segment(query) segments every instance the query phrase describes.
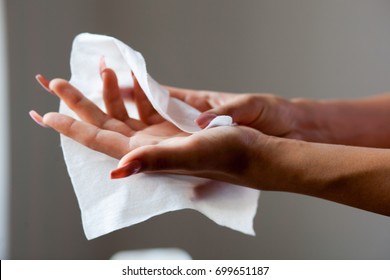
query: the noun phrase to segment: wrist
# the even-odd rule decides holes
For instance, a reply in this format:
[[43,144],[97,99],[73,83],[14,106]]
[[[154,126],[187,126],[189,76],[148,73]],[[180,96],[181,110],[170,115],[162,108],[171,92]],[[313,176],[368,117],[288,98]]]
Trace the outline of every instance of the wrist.
[[247,174],[248,182],[249,182],[248,186],[254,188],[263,190],[296,192],[296,188],[304,183],[305,179],[305,171],[303,167],[305,146],[309,143],[306,142],[292,139],[270,136],[259,133],[258,138],[255,144],[248,147],[248,154],[252,155]]
[[267,136],[267,140],[257,147],[257,152],[255,157],[255,161],[251,166],[251,172],[253,180],[256,185],[251,187],[263,190],[289,192],[309,195],[319,197],[320,193],[335,181],[336,181],[344,174],[339,174],[341,171],[337,168],[333,168],[332,158],[341,151],[335,152],[333,148],[338,147],[335,145],[331,145],[315,143],[292,139]]
[[252,151],[253,159],[249,169],[250,187],[256,188],[261,190],[291,192],[316,196],[325,188],[338,178],[338,168],[332,169],[332,157],[335,156],[333,148],[338,146],[314,143],[299,140],[262,135],[258,145],[251,147]]
[[333,131],[331,118],[338,118],[339,113],[336,108],[330,105],[326,102],[309,99],[300,98],[296,98],[291,100],[291,102],[294,106],[296,113],[297,118],[296,119],[294,131],[297,139],[300,139],[305,141],[321,143],[334,143]]

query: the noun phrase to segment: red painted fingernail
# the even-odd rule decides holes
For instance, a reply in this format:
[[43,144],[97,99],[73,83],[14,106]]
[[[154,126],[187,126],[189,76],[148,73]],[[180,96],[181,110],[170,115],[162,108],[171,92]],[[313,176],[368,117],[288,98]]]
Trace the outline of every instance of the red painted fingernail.
[[35,76],[36,79],[41,86],[47,91],[53,94],[54,96],[55,94],[55,92],[50,89],[49,86],[50,81],[43,76],[44,75],[39,74]]
[[32,110],[29,113],[30,117],[39,125],[45,128],[48,128],[48,126],[43,123],[43,119],[42,116],[39,115],[36,111]]
[[195,121],[195,122],[199,127],[203,128],[207,126],[213,119],[217,117],[217,115],[208,113],[202,113]]
[[111,171],[111,179],[116,179],[123,178],[139,173],[141,169],[141,164],[139,161],[135,160],[117,169]]
[[138,81],[133,71],[131,71],[132,76],[134,85],[133,84],[133,88],[135,84],[138,84]]

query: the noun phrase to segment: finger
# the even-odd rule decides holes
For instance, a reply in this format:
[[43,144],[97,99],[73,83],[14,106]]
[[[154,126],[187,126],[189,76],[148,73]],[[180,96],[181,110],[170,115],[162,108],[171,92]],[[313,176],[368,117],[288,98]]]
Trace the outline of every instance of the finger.
[[49,87],[49,83],[50,83],[48,79],[46,79],[43,75],[39,74],[35,76],[36,79],[41,86],[47,91],[53,94],[54,96],[55,94]]
[[129,136],[133,134],[133,130],[129,126],[122,122],[106,115],[100,108],[87,98],[67,81],[60,79],[55,79],[50,82],[49,87],[52,90],[66,103],[68,107],[72,110],[84,121],[94,125],[101,128],[115,131],[123,134]]
[[81,119],[85,121],[100,127],[108,118],[108,117],[100,108],[87,98],[77,89],[71,85],[68,81],[60,79],[54,79],[49,83],[49,88],[55,92],[57,96],[67,104],[69,108],[75,112]]
[[[133,99],[133,87],[120,87],[119,90],[119,92],[122,97],[123,98],[132,101]],[[105,56],[101,56],[100,59],[99,64],[99,68],[100,76],[103,78],[102,76],[104,71],[107,67],[105,59]]]
[[112,69],[106,68],[101,72],[101,76],[103,81],[103,97],[105,105],[107,110],[107,114],[115,118],[123,121],[129,118],[128,114],[123,101],[122,97],[120,96],[118,83],[117,78],[115,73]]
[[103,82],[103,97],[107,112],[108,115],[116,119],[120,120],[124,122],[134,130],[140,130],[146,127],[144,123],[138,120],[130,118],[128,115],[118,83],[117,77],[114,71],[110,68],[106,68],[102,70],[101,75]]
[[30,117],[39,125],[46,128],[49,126],[47,126],[43,123],[43,119],[41,115],[39,115],[36,111],[32,110],[29,113]]
[[100,73],[103,83],[103,97],[107,112],[110,116],[123,121],[129,118],[126,108],[125,108],[123,100],[119,94],[120,90],[119,89],[117,77],[115,73],[112,69],[106,67],[105,59],[103,55],[100,59],[99,67]]
[[134,102],[134,92],[133,87],[120,87],[119,91],[121,96],[122,96],[123,99],[129,101]]
[[103,72],[107,67],[106,64],[105,57],[103,54],[100,58],[99,63],[99,72],[101,76]]
[[147,97],[145,93],[139,84],[139,83],[137,79],[133,73],[132,72],[134,84],[134,98],[141,121],[142,121],[147,124],[154,124],[162,122],[164,120],[160,115],[154,108]]
[[212,108],[212,106],[210,103],[210,97],[207,92],[180,88],[165,86],[165,87],[169,92],[171,97],[176,98],[182,101],[203,112]]
[[103,81],[103,97],[108,115],[124,122],[130,127],[134,130],[140,130],[145,128],[145,125],[140,121],[133,119],[129,117],[125,106],[123,98],[131,99],[133,88],[119,88],[117,77],[114,71],[106,66],[105,57],[101,56],[99,64],[99,69],[100,75]]
[[194,95],[194,91],[192,90],[185,89],[168,86],[164,86],[169,92],[171,97],[173,97],[185,102],[187,100],[185,99]]
[[57,113],[46,113],[43,118],[43,123],[48,126],[54,129],[60,133],[70,138],[89,148],[118,159],[129,152],[129,138],[117,132],[101,129],[89,123],[78,121],[68,116]]
[[254,122],[261,115],[264,108],[263,104],[258,102],[258,99],[246,96],[240,96],[236,98],[229,101],[222,105],[204,112],[195,120],[196,123],[199,127],[204,128],[218,115],[227,115],[232,117],[234,122],[238,124],[250,126],[250,124]]
[[174,171],[177,173],[180,169],[184,174],[186,170],[194,170],[193,160],[189,160],[191,152],[187,150],[182,149],[182,147],[175,145],[156,145],[152,145],[144,146],[135,150],[134,153],[129,153],[121,159],[117,169],[111,172],[111,178],[115,179],[122,178],[142,172],[155,172]]

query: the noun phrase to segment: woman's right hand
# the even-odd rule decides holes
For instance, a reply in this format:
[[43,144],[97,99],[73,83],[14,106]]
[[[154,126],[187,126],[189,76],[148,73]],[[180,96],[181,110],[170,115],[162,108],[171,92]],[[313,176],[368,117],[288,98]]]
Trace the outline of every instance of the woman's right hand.
[[271,94],[254,94],[248,93],[240,94],[224,93],[209,91],[199,91],[167,87],[172,97],[177,98],[194,107],[203,113],[194,121],[202,128],[206,127],[212,119],[219,115],[227,115],[231,116],[236,124],[250,127],[269,135],[288,138],[319,142],[326,142],[323,131],[320,131],[313,118],[311,103],[309,100],[298,99],[290,100]]

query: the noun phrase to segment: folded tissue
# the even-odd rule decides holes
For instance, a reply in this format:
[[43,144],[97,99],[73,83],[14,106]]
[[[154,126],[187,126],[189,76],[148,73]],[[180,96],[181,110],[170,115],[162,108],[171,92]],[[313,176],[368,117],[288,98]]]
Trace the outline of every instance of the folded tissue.
[[[118,160],[98,152],[89,149],[65,136],[61,136],[62,147],[68,171],[72,181],[81,211],[83,227],[87,238],[92,239],[119,229],[142,222],[154,216],[168,212],[183,209],[193,209],[202,213],[220,225],[254,236],[253,220],[257,210],[257,204],[260,192],[256,190],[223,182],[188,176],[160,174],[138,174],[124,179],[116,180],[110,179],[110,171],[116,168]],[[169,97],[169,92],[161,86],[148,74],[143,56],[119,40],[108,36],[84,33],[77,36],[73,43],[70,62],[72,75],[70,83],[76,87],[87,97],[104,110],[104,106],[102,94],[102,83],[99,72],[99,59],[104,56],[108,67],[112,68],[117,73],[119,85],[123,87],[131,87],[133,83],[131,72],[133,72],[143,90],[153,106],[159,114],[182,130],[189,133],[195,133],[201,129],[193,122],[201,113],[187,104],[177,99]],[[222,116],[217,118],[208,126],[231,125],[231,117]],[[77,118],[75,114],[61,101],[60,106],[61,113]],[[134,104],[126,104],[130,116],[137,118],[137,114]],[[199,197],[198,187],[207,190]]]

